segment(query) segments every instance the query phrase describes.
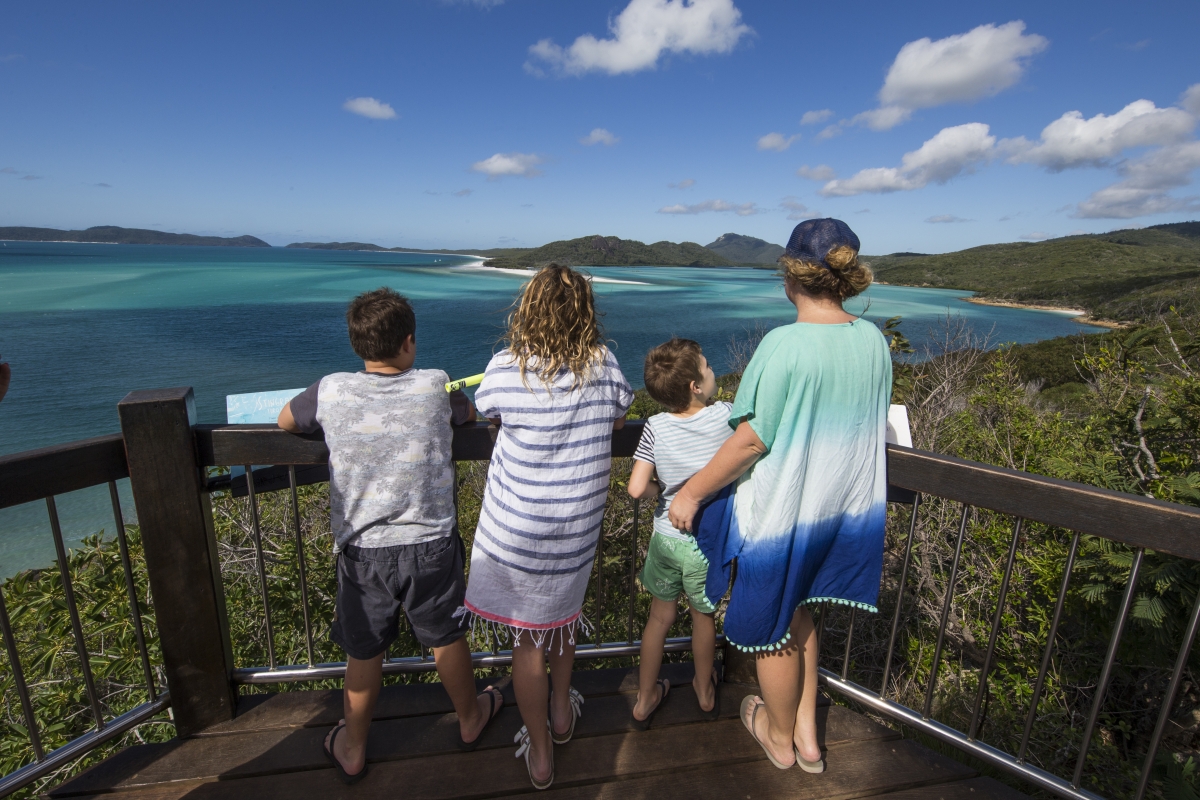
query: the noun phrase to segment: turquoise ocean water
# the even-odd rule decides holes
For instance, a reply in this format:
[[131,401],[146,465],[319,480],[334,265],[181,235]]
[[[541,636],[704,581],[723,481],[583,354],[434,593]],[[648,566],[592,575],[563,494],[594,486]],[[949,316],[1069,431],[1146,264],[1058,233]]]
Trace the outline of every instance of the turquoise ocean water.
[[[347,343],[343,315],[346,302],[357,293],[386,284],[411,297],[418,316],[418,366],[443,368],[454,378],[481,372],[501,335],[506,312],[524,277],[470,266],[477,259],[440,255],[269,249],[0,242],[0,355],[13,365],[13,386],[0,407],[0,455],[117,431],[116,403],[132,389],[193,386],[201,422],[224,422],[226,394],[307,386],[329,372],[362,368]],[[589,268],[600,281],[595,286],[610,344],[634,386],[641,386],[641,362],[647,349],[675,334],[699,340],[718,373],[729,363],[729,342],[760,322],[769,328],[795,318],[776,276],[765,269]],[[994,342],[1025,342],[1095,330],[1056,313],[982,306],[962,302],[965,292],[879,285],[847,307],[875,321],[902,314],[906,333],[918,347],[946,313],[960,314]],[[53,551],[44,502],[0,511],[0,577],[53,562]],[[59,498],[59,513],[69,542],[114,525],[105,490],[88,490]],[[133,505],[127,486],[122,489],[125,516],[132,521]]]

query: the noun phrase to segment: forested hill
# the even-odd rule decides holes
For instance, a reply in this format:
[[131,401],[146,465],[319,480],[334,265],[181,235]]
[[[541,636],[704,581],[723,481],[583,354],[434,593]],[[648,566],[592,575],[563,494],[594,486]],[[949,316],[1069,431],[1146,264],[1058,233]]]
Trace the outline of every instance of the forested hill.
[[785,248],[754,237],[733,233],[726,233],[704,247],[737,264],[760,265],[774,265],[783,253]]
[[171,233],[145,229],[133,229],[114,226],[97,226],[82,230],[64,230],[30,227],[0,227],[0,240],[15,241],[169,245],[200,246],[269,247],[268,243],[253,236],[223,237]]
[[596,266],[698,266],[703,267],[732,266],[732,262],[718,254],[694,242],[677,243],[662,241],[647,245],[639,241],[596,235],[569,240],[552,242],[539,248],[503,251],[494,251],[493,265],[534,268],[553,262],[571,265]]
[[1200,310],[1200,222],[1186,222],[1099,234],[1071,236],[1035,243],[1012,243],[983,246],[941,255],[903,253],[869,258],[877,278],[886,283],[971,290],[988,299],[1086,309],[1093,317],[1120,320],[1144,320],[1173,305],[1180,309]]

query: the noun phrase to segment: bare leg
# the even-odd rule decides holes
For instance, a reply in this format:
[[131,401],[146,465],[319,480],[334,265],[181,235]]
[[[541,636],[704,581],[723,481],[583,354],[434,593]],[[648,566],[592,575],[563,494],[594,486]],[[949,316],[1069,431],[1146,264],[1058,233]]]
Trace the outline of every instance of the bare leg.
[[565,630],[557,633],[555,637],[562,636],[561,644],[550,642],[546,644],[550,670],[550,677],[553,690],[552,697],[551,718],[554,729],[560,736],[570,731],[572,712],[569,699],[575,648],[575,644],[566,640],[567,635]]
[[[361,771],[365,763],[366,746],[374,707],[381,688],[383,653],[371,659],[359,660],[347,656],[347,666],[343,692],[345,728],[337,737],[334,743],[334,755],[348,774],[354,775]],[[326,746],[332,734],[332,730],[326,740]]]
[[476,695],[473,669],[468,642],[465,636],[449,645],[432,649],[440,678],[456,710],[460,727],[460,735],[463,741],[472,742],[480,735],[488,719],[488,713],[492,706],[486,692]]
[[803,651],[801,662],[801,694],[795,721],[794,744],[801,756],[807,761],[817,761],[822,757],[817,738],[816,713],[818,694],[818,657],[816,629],[808,608],[801,606],[794,615],[791,628],[794,640],[799,643]]
[[677,603],[673,601],[668,602],[655,597],[652,602],[649,618],[643,634],[640,652],[639,690],[633,713],[634,719],[643,720],[648,716],[661,700],[657,683],[662,662],[666,636],[677,615]]
[[[801,699],[801,683],[805,651],[816,648],[805,648],[805,641],[798,634],[805,633],[801,627],[802,614],[811,631],[811,619],[805,609],[798,609],[793,618],[791,628],[792,638],[784,649],[759,653],[756,660],[757,673],[766,713],[758,713],[755,734],[769,749],[772,755],[782,764],[792,764],[795,760],[793,750]],[[811,699],[815,731],[815,687]],[[815,685],[815,667],[812,671]]]
[[548,694],[549,690],[543,649],[536,647],[528,633],[523,633],[514,644],[512,665],[513,685],[519,710],[530,737],[530,764],[533,777],[540,782],[549,778],[552,770],[552,742],[547,724]]
[[715,692],[712,680],[712,675],[715,653],[715,629],[714,614],[701,612],[691,608],[694,672],[693,686],[701,709],[705,711],[711,711],[715,703]]

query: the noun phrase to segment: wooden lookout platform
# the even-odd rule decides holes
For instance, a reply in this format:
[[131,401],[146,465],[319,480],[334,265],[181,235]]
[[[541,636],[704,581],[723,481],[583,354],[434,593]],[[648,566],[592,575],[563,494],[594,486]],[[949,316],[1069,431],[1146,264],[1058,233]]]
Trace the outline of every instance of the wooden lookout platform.
[[[48,793],[53,798],[104,797],[108,800],[164,800],[180,798],[275,800],[346,798],[401,800],[450,800],[454,798],[491,798],[534,793],[523,760],[514,758],[513,736],[521,724],[507,677],[494,683],[504,690],[506,703],[477,751],[465,754],[456,750],[457,724],[444,690],[436,683],[385,687],[379,700],[369,746],[370,774],[357,786],[343,786],[322,753],[322,738],[341,715],[341,691],[305,691],[241,696],[235,719],[188,738],[128,748]],[[1025,796],[844,707],[825,705],[818,711],[828,768],[823,775],[809,775],[797,768],[785,771],[774,769],[737,719],[739,702],[755,687],[726,683],[721,686],[721,719],[703,723],[691,687],[691,665],[665,665],[663,674],[672,680],[672,692],[647,732],[635,732],[628,722],[636,691],[636,672],[628,669],[578,670],[573,683],[587,699],[573,742],[556,748],[556,783],[544,796],[557,800],[667,798],[727,800],[848,798],[877,797],[892,800],[1018,800]]]

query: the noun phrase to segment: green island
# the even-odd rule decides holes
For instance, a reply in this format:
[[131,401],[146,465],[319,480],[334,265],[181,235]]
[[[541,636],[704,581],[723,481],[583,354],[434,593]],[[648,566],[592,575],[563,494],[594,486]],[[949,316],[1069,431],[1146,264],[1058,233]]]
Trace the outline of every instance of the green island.
[[65,230],[46,228],[17,226],[13,227],[0,227],[0,241],[53,242],[161,245],[251,247],[271,247],[269,243],[252,236],[224,237],[171,233],[147,229],[126,228],[115,226],[96,226],[81,230]]

